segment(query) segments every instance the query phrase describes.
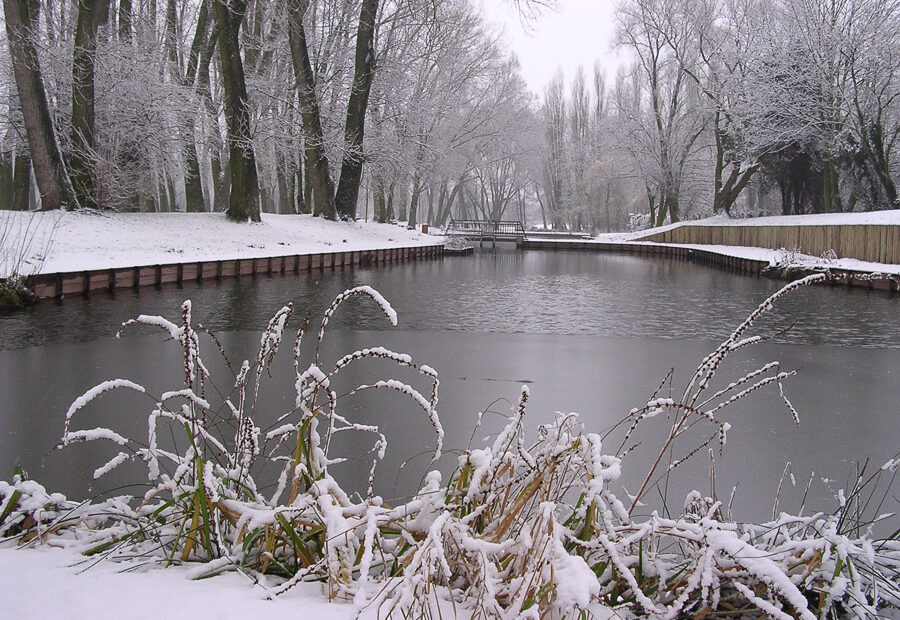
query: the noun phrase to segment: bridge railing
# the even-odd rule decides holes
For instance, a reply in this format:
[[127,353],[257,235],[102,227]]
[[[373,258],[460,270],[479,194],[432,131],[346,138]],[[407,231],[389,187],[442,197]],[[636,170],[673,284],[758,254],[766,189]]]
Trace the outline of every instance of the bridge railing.
[[445,232],[449,235],[454,235],[484,237],[508,237],[525,238],[525,230],[521,222],[517,221],[491,220],[461,220],[451,219]]

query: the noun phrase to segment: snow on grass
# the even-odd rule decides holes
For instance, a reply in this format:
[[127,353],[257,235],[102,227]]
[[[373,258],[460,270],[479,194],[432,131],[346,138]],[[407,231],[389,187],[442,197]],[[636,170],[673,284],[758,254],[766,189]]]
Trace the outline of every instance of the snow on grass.
[[[10,212],[10,231],[27,230],[37,238],[53,236],[48,252],[42,245],[36,245],[25,260],[30,266],[39,265],[41,257],[46,252],[40,272],[51,273],[212,260],[218,260],[431,245],[438,242],[437,238],[396,225],[359,222],[334,222],[308,215],[286,215],[262,214],[262,223],[233,223],[220,213],[120,213],[89,211],[34,213]],[[29,229],[25,224],[33,217]]]
[[[303,583],[273,600],[266,600],[266,591],[241,574],[233,572],[198,581],[190,580],[192,566],[171,566],[165,569],[146,561],[135,561],[124,563],[97,562],[72,551],[45,547],[26,549],[0,548],[0,580],[3,584],[3,617],[25,620],[53,619],[136,620],[166,618],[170,620],[213,618],[220,620],[252,618],[256,620],[284,620],[308,617],[318,620],[347,620],[358,616],[353,605],[346,602],[329,603],[323,594],[321,583]],[[377,618],[377,610],[369,609],[360,618]]]

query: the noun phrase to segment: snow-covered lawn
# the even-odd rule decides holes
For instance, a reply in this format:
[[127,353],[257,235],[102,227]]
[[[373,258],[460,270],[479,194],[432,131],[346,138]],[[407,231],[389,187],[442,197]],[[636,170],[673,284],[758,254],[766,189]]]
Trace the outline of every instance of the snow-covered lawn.
[[[263,214],[261,223],[232,223],[221,213],[108,213],[92,211],[58,212],[41,213],[5,212],[0,220],[0,226],[8,226],[14,238],[20,239],[27,235],[31,240],[21,273],[28,276],[38,270],[49,273],[235,258],[244,258],[429,245],[440,242],[440,238],[410,230],[403,226],[370,222],[334,222],[306,215],[285,215]],[[0,277],[8,273],[0,268]]]
[[[366,620],[379,618],[377,603],[359,611],[349,600],[328,601],[321,583],[300,583],[282,596],[270,597],[261,585],[238,573],[227,572],[208,579],[192,580],[191,573],[197,567],[173,566],[163,569],[138,560],[130,563],[97,562],[69,550],[46,547],[16,549],[9,546],[0,548],[0,577],[4,590],[3,617],[21,620],[120,620],[124,617],[133,620],[249,620],[295,620],[300,617],[318,620]],[[594,620],[616,620],[622,617],[614,611],[596,604],[592,606]],[[462,610],[447,601],[441,605],[445,618],[465,618]]]
[[[3,585],[3,617],[25,620],[66,619],[118,620],[122,618],[140,619],[198,620],[203,618],[254,620],[313,618],[317,620],[341,620],[356,617],[354,605],[342,602],[328,603],[319,584],[301,584],[273,600],[266,600],[266,591],[235,571],[199,581],[189,579],[191,567],[175,566],[163,570],[137,561],[127,564],[93,561],[71,551],[42,547],[28,549],[0,548],[0,581]],[[377,609],[369,609],[360,618],[377,618]]]

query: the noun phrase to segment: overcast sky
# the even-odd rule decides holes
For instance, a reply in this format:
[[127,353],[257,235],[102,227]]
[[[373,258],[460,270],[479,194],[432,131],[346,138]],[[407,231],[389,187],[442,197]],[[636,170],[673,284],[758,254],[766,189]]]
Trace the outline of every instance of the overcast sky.
[[599,60],[611,79],[616,65],[611,48],[614,37],[613,0],[558,0],[559,9],[555,12],[547,12],[530,26],[530,32],[526,32],[506,0],[481,0],[488,19],[504,26],[508,39],[522,66],[523,75],[530,88],[539,95],[560,66],[568,84],[580,64],[590,76],[595,61]]

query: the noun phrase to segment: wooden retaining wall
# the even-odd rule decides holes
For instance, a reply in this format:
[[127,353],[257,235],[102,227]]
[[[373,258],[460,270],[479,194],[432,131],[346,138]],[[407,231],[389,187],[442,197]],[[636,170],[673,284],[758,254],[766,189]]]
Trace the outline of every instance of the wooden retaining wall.
[[260,258],[250,258],[165,264],[75,272],[39,274],[29,277],[27,284],[38,298],[62,298],[66,295],[87,294],[93,291],[112,291],[119,289],[233,277],[250,275],[296,273],[331,268],[361,266],[375,266],[386,263],[438,258],[443,256],[443,244],[425,246],[294,255]]
[[669,230],[640,238],[640,240],[653,242],[704,245],[720,245],[758,247],[773,249],[790,249],[799,248],[802,253],[814,256],[820,256],[832,249],[841,258],[854,258],[865,261],[900,265],[900,225],[821,225],[785,226],[709,226],[682,224]]
[[769,266],[769,262],[728,256],[705,250],[666,245],[658,245],[635,243],[577,242],[562,242],[551,240],[533,240],[529,239],[521,244],[522,249],[555,250],[571,250],[620,253],[636,255],[655,256],[676,258],[719,268],[736,273],[751,275],[758,275]]
[[[579,251],[608,252],[679,259],[744,275],[761,276],[791,281],[808,275],[814,271],[789,267],[785,268],[771,268],[767,261],[730,256],[718,253],[714,251],[673,245],[661,245],[641,243],[563,242],[548,240],[528,240],[519,245],[524,249],[564,251]],[[838,269],[831,269],[834,278],[830,283],[895,293],[900,292],[900,277],[882,274],[874,276]]]

